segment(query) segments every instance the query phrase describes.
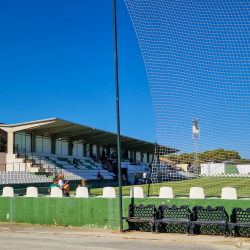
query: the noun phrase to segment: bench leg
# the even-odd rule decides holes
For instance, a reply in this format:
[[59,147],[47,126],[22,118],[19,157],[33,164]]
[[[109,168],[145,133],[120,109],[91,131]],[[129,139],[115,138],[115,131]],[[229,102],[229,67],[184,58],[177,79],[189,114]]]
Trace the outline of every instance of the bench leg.
[[158,228],[160,224],[160,222],[155,222],[156,233],[158,233]]
[[154,232],[153,228],[154,230],[154,222],[149,222],[149,224],[151,227],[151,232],[153,233]]
[[234,229],[234,225],[229,225],[231,224],[228,225],[230,232],[230,237],[232,237],[232,230]]
[[221,225],[223,232],[224,237],[226,237],[225,231],[226,229],[226,225],[224,224],[225,225]]
[[129,230],[132,230],[133,229],[132,224],[131,222],[128,222],[129,228]]
[[186,234],[188,235],[189,234],[188,230],[189,226],[189,223],[185,223],[184,225],[186,228]]
[[191,230],[191,234],[193,237],[193,230],[195,226],[195,224],[190,224]]

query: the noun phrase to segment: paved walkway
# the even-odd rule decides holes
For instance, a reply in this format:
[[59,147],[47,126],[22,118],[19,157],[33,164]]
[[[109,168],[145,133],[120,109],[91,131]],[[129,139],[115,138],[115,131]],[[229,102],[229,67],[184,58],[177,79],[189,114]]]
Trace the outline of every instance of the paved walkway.
[[[184,234],[173,234],[167,233],[153,234],[150,232],[138,232],[134,231],[121,233],[119,230],[113,230],[93,228],[49,226],[37,225],[23,224],[9,223],[0,223],[0,244],[3,246],[2,244],[8,244],[8,236],[10,242],[12,238],[24,238],[24,236],[33,240],[39,236],[56,236],[60,236],[64,238],[71,237],[84,236],[84,238],[91,238],[91,244],[100,239],[104,242],[109,242],[119,240],[129,240],[129,242],[136,242],[143,241],[143,245],[148,244],[149,247],[152,242],[163,243],[168,243],[174,247],[167,249],[176,249],[172,243],[180,244],[183,245],[183,242],[187,246],[192,244],[194,247],[194,244],[203,246],[202,249],[212,249],[236,249],[240,248],[245,249],[250,249],[250,238],[244,238],[240,237],[232,238],[225,238],[222,236],[212,236],[206,235],[188,236]],[[109,249],[117,249],[115,248],[106,248]],[[1,240],[5,240],[1,244]],[[186,249],[193,249],[187,247]],[[96,237],[96,240],[92,239]],[[156,249],[161,249],[160,247]],[[151,248],[144,248],[149,249]]]

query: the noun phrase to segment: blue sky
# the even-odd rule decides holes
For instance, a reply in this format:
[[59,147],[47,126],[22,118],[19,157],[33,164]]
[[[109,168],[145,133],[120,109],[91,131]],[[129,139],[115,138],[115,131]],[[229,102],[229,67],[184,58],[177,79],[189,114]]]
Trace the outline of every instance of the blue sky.
[[199,141],[198,152],[220,148],[238,151],[242,157],[250,158],[250,90],[249,86],[250,80],[250,37],[249,26],[250,20],[249,16],[250,8],[249,1],[241,0],[188,0],[182,1],[170,0],[166,1],[160,0],[125,0],[135,25],[147,69],[156,112],[157,138],[159,143],[190,153],[194,152],[194,143],[192,137],[192,118],[200,118],[199,124],[201,133]]
[[[0,122],[11,124],[55,117],[113,132],[116,132],[115,72],[114,67],[113,22],[113,0],[76,0],[72,1],[64,0],[9,0],[0,2],[0,74],[1,90],[0,94],[1,104]],[[119,77],[120,93],[120,106],[121,134],[149,141],[154,142],[156,135],[154,111],[146,72],[141,53],[134,29],[127,10],[123,0],[117,0],[117,7]]]
[[[158,120],[158,139],[160,143],[189,153],[193,153],[192,122],[193,117],[200,117],[201,136],[199,143],[199,152],[220,148],[239,151],[241,156],[250,158],[250,97],[249,84],[250,78],[249,25],[249,4],[244,0],[220,0],[170,1],[124,0],[131,4],[134,17],[141,17],[141,22],[137,21],[136,27],[146,62]],[[115,73],[114,69],[113,0],[9,0],[0,2],[0,55],[1,109],[0,122],[11,124],[55,117],[116,133]],[[118,48],[120,98],[121,134],[153,142],[156,137],[156,125],[153,104],[146,72],[138,40],[127,9],[123,0],[117,0]]]

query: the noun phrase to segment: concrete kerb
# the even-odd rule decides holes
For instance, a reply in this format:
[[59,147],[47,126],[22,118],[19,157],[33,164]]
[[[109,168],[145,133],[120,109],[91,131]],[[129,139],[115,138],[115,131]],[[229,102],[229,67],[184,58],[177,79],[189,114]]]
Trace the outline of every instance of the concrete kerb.
[[250,248],[250,239],[241,237],[225,238],[222,236],[198,235],[196,236],[188,236],[185,234],[177,234],[167,233],[153,234],[150,232],[126,231],[122,233],[118,230],[105,229],[95,228],[73,227],[52,226],[36,225],[29,224],[9,223],[0,223],[0,232],[18,233],[33,234],[42,234],[75,236],[88,237],[97,237],[122,239],[139,240],[146,241],[144,240],[157,241],[168,242],[201,244],[218,245],[233,246]]

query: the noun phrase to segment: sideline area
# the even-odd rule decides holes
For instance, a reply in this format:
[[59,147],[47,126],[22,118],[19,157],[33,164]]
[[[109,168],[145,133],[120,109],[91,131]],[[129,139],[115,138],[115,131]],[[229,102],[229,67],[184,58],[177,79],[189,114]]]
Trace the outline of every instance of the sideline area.
[[[0,223],[0,235],[4,233],[12,233],[31,234],[30,239],[34,239],[38,235],[49,235],[74,236],[94,237],[98,238],[115,239],[123,239],[130,240],[166,242],[179,243],[205,244],[211,246],[211,249],[217,249],[216,246],[222,246],[229,247],[234,247],[244,249],[250,249],[250,239],[242,237],[230,238],[225,238],[221,236],[200,235],[194,236],[188,236],[184,234],[171,234],[169,233],[153,234],[149,232],[142,232],[134,231],[121,233],[119,230],[103,229],[96,228],[74,227],[49,226],[37,225],[26,224],[6,223]],[[33,236],[34,233],[36,236]]]

